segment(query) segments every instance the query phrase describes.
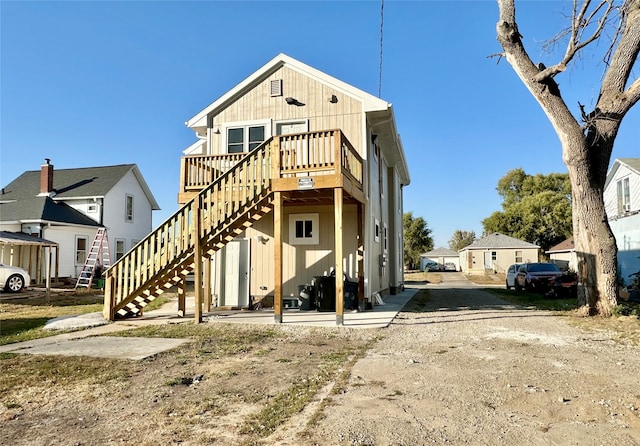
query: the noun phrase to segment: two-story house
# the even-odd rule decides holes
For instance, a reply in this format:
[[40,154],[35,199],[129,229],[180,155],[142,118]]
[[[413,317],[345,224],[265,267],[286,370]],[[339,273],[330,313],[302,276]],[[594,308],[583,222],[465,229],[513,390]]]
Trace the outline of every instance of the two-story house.
[[[409,184],[409,173],[391,104],[281,53],[186,122],[198,140],[185,150],[182,160],[179,197],[180,209],[108,271],[105,300],[105,318],[138,314],[149,301],[172,285],[182,283],[187,274],[194,272],[197,314],[205,305],[251,307],[253,303],[271,301],[276,322],[282,320],[283,298],[297,296],[301,287],[332,275],[358,283],[357,307],[364,310],[374,294],[394,293],[403,286],[402,188]],[[337,324],[342,324],[345,299],[344,281],[335,279],[335,308]]]
[[[85,263],[86,257],[99,228],[105,228],[109,243],[109,254],[111,262],[115,261],[139,241],[148,235],[152,228],[152,211],[160,209],[136,164],[53,170],[53,165],[48,158],[40,170],[27,171],[5,186],[0,195],[0,230],[27,234],[56,243],[58,247],[57,264],[51,267],[52,274],[61,277],[77,278]],[[29,269],[36,282],[42,283],[43,266],[34,274],[32,264]],[[27,267],[28,259],[23,259],[22,267]]]
[[604,198],[605,208],[609,223],[616,240],[618,251],[618,263],[620,279],[629,284],[632,280],[629,275],[640,270],[640,158],[625,158],[621,159],[615,159],[607,175],[604,191]]

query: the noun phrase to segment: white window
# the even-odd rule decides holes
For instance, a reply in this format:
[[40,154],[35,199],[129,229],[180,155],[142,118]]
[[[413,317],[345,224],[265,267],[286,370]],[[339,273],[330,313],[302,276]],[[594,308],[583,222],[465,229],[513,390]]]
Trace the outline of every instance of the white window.
[[127,194],[125,198],[125,221],[128,222],[133,222],[134,208],[134,202],[133,204],[134,197],[131,195]]
[[380,223],[378,219],[375,219],[374,222],[374,232],[375,242],[380,242]]
[[115,253],[115,259],[116,261],[123,257],[125,252],[125,240],[123,239],[116,239],[115,242],[115,248],[116,246]]
[[88,241],[87,237],[76,236],[76,250],[75,261],[76,265],[84,265],[86,259],[87,253],[87,245]]
[[319,214],[291,214],[289,217],[289,240],[291,245],[315,245],[319,244]]
[[625,178],[617,181],[617,200],[618,214],[622,214],[631,210],[630,207],[630,199],[629,178]]
[[236,126],[227,128],[227,134],[226,132],[227,142],[226,140],[227,154],[236,153],[249,152],[265,141],[265,125],[248,125],[246,126]]
[[515,263],[522,263],[523,253],[524,252],[520,251],[516,250],[515,253]]
[[386,222],[383,226],[383,247],[385,254],[388,250],[388,234],[387,225]]
[[93,203],[89,203],[87,207],[87,212],[89,213],[93,213],[97,212],[97,203],[95,203],[91,202]]

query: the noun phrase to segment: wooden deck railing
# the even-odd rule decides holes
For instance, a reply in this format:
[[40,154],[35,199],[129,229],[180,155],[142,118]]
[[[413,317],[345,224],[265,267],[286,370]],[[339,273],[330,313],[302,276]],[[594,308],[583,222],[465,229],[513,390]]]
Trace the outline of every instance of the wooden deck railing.
[[[329,175],[342,173],[347,175],[361,187],[363,180],[363,160],[344,134],[339,130],[327,130],[322,131],[273,136],[275,146],[280,147],[279,168],[278,178],[283,178],[301,176]],[[222,175],[240,160],[243,154],[231,154],[229,155],[192,155],[183,157],[181,161],[181,178],[183,192],[194,191],[202,189]]]

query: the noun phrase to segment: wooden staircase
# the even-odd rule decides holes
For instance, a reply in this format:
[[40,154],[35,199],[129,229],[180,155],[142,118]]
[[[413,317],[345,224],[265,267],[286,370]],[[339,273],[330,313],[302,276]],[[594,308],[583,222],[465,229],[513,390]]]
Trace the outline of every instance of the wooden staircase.
[[[139,315],[145,306],[165,291],[182,281],[194,270],[194,248],[198,236],[203,256],[207,258],[272,210],[272,178],[275,171],[273,160],[280,154],[277,145],[270,139],[250,152],[235,165],[206,187],[109,268],[105,274],[105,302],[103,314],[106,319],[113,320],[118,317],[129,317]],[[194,220],[199,214],[200,220],[197,225]],[[199,228],[199,233],[195,235],[195,228]]]
[[311,202],[316,203],[321,191],[341,187],[355,200],[364,203],[363,180],[363,160],[342,132],[335,129],[275,136],[245,155],[197,155],[183,158],[181,202],[185,203],[181,208],[109,268],[105,274],[105,298],[103,314],[107,320],[140,315],[145,306],[165,291],[184,280],[188,274],[195,271],[196,248],[199,254],[198,258],[208,258],[273,209],[274,192],[286,191],[292,200],[304,200],[300,181],[312,179]]

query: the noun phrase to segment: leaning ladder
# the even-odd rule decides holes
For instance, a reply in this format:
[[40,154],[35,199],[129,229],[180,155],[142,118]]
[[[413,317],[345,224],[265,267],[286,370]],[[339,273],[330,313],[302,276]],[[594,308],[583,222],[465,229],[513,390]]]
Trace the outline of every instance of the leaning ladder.
[[82,287],[90,288],[92,284],[95,268],[98,263],[99,262],[103,272],[110,266],[110,255],[108,238],[106,228],[99,228],[97,231],[89,252],[87,256],[81,272],[78,278],[75,288]]

